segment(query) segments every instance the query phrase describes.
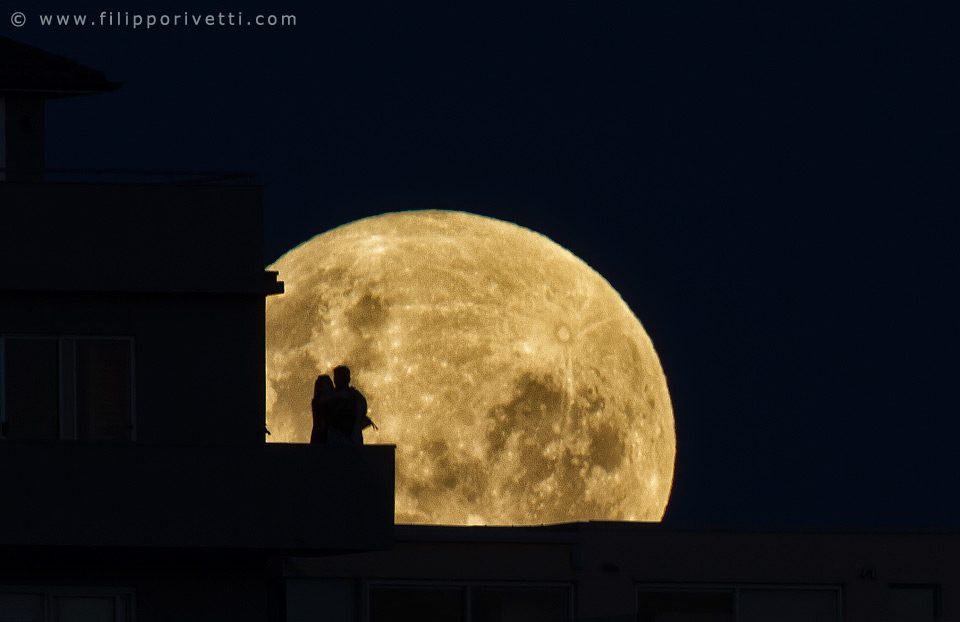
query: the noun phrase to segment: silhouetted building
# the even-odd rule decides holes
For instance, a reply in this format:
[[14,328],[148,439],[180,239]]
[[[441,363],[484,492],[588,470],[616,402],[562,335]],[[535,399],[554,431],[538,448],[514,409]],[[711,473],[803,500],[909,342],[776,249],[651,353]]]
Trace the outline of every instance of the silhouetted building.
[[279,555],[318,555],[387,548],[393,533],[394,465],[393,446],[328,447],[264,443],[264,296],[283,291],[275,273],[264,273],[262,189],[243,175],[174,175],[167,184],[143,181],[168,177],[69,170],[70,181],[54,182],[44,163],[44,103],[47,98],[105,92],[118,87],[99,73],[35,48],[0,38],[0,220],[0,474],[0,620],[124,621],[173,620],[270,620],[284,617]]
[[322,558],[290,558],[284,561],[288,620],[460,622],[930,622],[960,619],[960,535],[945,533],[875,533],[739,531],[679,529],[656,523],[591,522],[539,527],[454,527],[398,525],[392,550]]

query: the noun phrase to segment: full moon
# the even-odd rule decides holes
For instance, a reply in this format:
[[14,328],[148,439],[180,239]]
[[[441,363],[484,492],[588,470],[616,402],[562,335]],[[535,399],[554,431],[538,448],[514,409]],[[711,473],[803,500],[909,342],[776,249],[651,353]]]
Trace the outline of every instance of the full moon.
[[271,267],[285,284],[285,294],[266,298],[266,418],[270,441],[309,443],[312,424],[310,404],[315,378],[341,364],[351,367],[354,385],[367,397],[370,417],[378,427],[364,430],[364,442],[396,444],[396,522],[401,523],[464,525],[530,525],[592,520],[661,520],[672,486],[676,446],[673,413],[664,372],[646,331],[613,287],[579,258],[546,237],[517,225],[464,212],[431,210],[390,213],[353,222],[314,237],[286,253]]

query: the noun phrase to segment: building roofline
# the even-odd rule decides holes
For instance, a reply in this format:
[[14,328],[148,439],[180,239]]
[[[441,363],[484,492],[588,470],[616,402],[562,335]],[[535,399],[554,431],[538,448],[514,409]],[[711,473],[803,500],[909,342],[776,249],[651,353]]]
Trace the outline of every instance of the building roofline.
[[750,527],[679,525],[651,522],[627,521],[587,521],[534,526],[471,526],[400,524],[395,525],[395,541],[468,542],[507,542],[558,543],[578,541],[587,534],[619,532],[659,534],[707,534],[741,536],[789,535],[804,536],[892,536],[960,536],[960,529],[940,526],[895,528],[877,527]]
[[122,86],[122,82],[108,80],[103,72],[85,66],[69,58],[52,53],[37,47],[16,41],[8,37],[0,36],[0,94],[12,93],[37,96],[48,99],[109,92]]

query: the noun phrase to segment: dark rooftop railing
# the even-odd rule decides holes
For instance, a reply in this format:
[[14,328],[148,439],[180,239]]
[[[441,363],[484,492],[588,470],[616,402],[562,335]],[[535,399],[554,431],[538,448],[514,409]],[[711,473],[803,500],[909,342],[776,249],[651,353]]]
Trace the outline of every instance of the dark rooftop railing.
[[246,171],[189,171],[98,169],[44,169],[43,171],[6,168],[0,167],[0,181],[27,181],[89,183],[140,183],[188,185],[221,184],[252,184],[257,173]]

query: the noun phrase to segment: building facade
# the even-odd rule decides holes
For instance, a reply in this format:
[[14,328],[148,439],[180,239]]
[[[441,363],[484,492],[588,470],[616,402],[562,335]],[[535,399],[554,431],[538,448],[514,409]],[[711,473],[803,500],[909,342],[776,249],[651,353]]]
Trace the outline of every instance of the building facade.
[[539,527],[450,527],[397,525],[393,549],[327,558],[285,558],[287,620],[390,621],[537,622],[929,622],[960,619],[960,571],[954,563],[960,553],[960,535],[944,533],[869,533],[697,530],[652,523],[593,522]]
[[389,547],[393,534],[394,460],[391,446],[329,447],[264,443],[264,297],[283,292],[276,274],[263,272],[263,190],[245,175],[164,175],[94,171],[50,171],[44,166],[45,103],[48,98],[104,93],[117,87],[99,73],[32,47],[0,38],[0,115],[2,119],[0,202],[0,471],[5,475],[0,497],[0,621],[265,620],[282,618],[283,594],[279,560],[286,554],[321,555]]

